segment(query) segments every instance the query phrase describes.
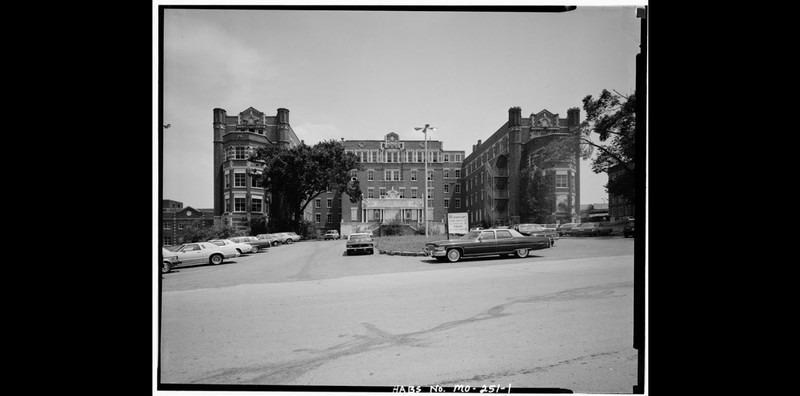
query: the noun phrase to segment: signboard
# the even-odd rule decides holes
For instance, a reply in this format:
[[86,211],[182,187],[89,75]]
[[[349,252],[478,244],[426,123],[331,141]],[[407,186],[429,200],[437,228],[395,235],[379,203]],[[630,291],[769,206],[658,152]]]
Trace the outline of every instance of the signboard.
[[467,234],[469,230],[468,227],[468,212],[464,212],[460,213],[447,213],[448,227],[448,234]]

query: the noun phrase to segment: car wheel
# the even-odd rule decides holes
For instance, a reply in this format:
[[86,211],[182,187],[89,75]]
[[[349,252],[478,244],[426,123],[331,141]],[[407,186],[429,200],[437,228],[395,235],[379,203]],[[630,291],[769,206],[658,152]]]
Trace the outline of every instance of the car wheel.
[[209,260],[212,265],[218,265],[222,263],[224,259],[225,258],[221,255],[219,254],[215,254],[211,256]]
[[529,250],[527,249],[517,249],[515,252],[515,253],[518,258],[523,258],[528,256]]
[[169,262],[163,262],[161,268],[161,273],[167,273],[171,271],[171,266]]
[[257,246],[253,246],[252,249],[252,253],[258,253],[259,249]]
[[293,240],[291,239],[287,239],[286,242],[286,244],[292,244],[293,242]]
[[447,251],[447,259],[451,262],[455,262],[459,261],[461,257],[461,252],[457,249],[451,249]]

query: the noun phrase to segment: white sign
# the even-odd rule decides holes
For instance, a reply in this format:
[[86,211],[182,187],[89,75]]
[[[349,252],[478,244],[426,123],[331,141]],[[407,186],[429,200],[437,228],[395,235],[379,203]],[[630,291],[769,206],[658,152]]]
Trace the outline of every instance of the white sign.
[[448,213],[447,217],[448,221],[448,234],[467,234],[469,230],[468,227],[468,212],[463,212],[461,213]]

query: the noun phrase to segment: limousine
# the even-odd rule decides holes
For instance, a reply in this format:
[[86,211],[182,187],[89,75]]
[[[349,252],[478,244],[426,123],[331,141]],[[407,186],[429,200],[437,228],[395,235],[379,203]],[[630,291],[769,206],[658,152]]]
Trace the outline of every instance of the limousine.
[[426,243],[425,248],[426,253],[440,261],[458,262],[462,257],[473,257],[495,255],[505,256],[513,254],[520,258],[528,256],[529,251],[550,248],[553,244],[551,238],[546,236],[526,236],[512,229],[489,229],[487,230],[475,230],[471,231],[459,239],[451,240],[443,240]]

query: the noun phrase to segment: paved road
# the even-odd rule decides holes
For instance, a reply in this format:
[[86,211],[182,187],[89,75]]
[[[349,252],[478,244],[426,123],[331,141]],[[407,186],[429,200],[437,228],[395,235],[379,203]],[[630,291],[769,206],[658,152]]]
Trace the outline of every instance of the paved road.
[[223,265],[182,268],[162,277],[161,376],[162,383],[384,386],[407,385],[436,386],[509,384],[513,387],[560,387],[583,393],[629,393],[636,382],[637,352],[632,348],[633,276],[633,240],[616,237],[560,239],[553,249],[536,251],[526,259],[507,258],[472,259],[457,263],[441,263],[428,258],[377,255],[344,256],[343,241],[304,242],[230,260]]

